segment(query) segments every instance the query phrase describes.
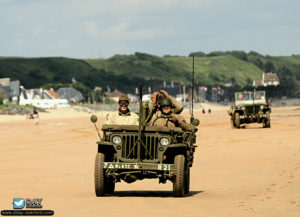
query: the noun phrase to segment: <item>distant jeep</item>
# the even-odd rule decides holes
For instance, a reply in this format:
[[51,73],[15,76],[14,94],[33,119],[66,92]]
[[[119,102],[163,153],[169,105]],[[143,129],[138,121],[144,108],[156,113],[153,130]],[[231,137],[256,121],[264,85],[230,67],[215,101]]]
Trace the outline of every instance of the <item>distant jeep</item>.
[[228,113],[231,118],[231,123],[232,127],[236,128],[240,128],[242,124],[258,123],[262,123],[264,128],[270,128],[271,124],[270,116],[271,110],[268,101],[266,97],[265,91],[256,91],[252,92],[249,91],[245,92],[239,92],[235,93],[235,104],[228,109]]

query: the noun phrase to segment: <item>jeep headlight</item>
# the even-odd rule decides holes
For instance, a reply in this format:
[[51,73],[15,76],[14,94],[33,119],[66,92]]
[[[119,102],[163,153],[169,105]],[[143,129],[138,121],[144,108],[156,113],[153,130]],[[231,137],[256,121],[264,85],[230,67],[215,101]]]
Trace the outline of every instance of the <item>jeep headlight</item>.
[[164,137],[160,139],[160,143],[162,146],[166,146],[170,144],[170,142],[168,138]]
[[122,139],[121,138],[120,136],[115,136],[112,138],[112,142],[117,145],[121,144]]
[[260,107],[260,110],[263,110],[264,108],[264,106],[262,104]]

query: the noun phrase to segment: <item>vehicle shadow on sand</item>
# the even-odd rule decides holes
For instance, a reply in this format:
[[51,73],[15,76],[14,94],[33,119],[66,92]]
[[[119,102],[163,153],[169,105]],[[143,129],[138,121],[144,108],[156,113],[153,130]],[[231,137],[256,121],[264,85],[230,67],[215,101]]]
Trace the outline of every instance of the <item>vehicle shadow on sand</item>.
[[[111,195],[106,195],[108,196],[121,197],[174,197],[173,192],[171,191],[116,191],[115,193]],[[189,193],[183,196],[184,197],[194,197],[192,196],[205,192],[203,191],[190,191]]]
[[254,130],[257,129],[255,130],[260,129],[269,129],[271,128],[267,128],[262,126],[250,126],[244,125],[240,127],[239,130],[243,129],[250,130],[248,129],[252,130],[250,129]]

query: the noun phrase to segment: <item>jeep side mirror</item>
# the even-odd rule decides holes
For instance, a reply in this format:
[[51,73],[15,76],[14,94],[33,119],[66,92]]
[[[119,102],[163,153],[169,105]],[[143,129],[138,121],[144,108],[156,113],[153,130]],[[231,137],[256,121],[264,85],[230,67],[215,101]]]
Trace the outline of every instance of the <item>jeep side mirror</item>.
[[96,115],[92,115],[90,118],[91,122],[96,123],[98,119]]
[[199,119],[193,119],[191,123],[193,125],[197,127],[200,123]]

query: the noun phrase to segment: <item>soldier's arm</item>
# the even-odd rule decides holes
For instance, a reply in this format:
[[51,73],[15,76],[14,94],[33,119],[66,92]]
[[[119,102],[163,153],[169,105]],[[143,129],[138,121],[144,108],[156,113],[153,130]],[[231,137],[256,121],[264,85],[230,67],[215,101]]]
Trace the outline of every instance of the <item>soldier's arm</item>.
[[169,94],[169,99],[170,99],[174,107],[173,110],[175,114],[180,114],[183,110],[184,109],[183,105],[179,102],[173,97],[170,95]]
[[194,130],[193,129],[192,125],[186,122],[186,120],[181,116],[179,115],[177,116],[178,122],[179,127],[180,127],[185,130],[190,131]]

